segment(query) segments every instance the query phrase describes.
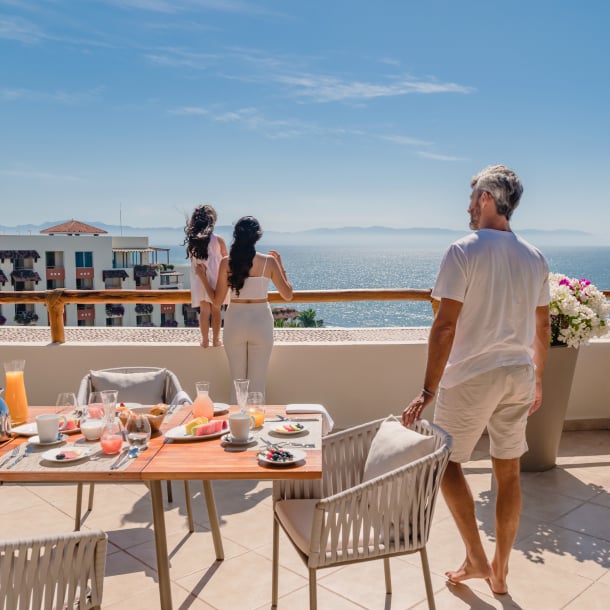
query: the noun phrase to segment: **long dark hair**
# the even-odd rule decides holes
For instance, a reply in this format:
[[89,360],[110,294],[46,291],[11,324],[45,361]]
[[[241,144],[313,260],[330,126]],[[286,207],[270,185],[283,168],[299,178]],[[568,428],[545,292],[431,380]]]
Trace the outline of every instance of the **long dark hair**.
[[262,237],[263,232],[257,219],[251,216],[246,216],[239,219],[234,226],[233,239],[230,249],[229,258],[229,272],[228,281],[229,285],[235,292],[237,296],[244,285],[245,280],[248,276],[256,253],[255,246],[256,242]]
[[208,256],[208,248],[211,236],[214,230],[217,218],[217,214],[214,208],[210,205],[200,205],[194,210],[190,219],[187,223],[184,230],[186,235],[183,243],[186,247],[186,257],[207,260]]

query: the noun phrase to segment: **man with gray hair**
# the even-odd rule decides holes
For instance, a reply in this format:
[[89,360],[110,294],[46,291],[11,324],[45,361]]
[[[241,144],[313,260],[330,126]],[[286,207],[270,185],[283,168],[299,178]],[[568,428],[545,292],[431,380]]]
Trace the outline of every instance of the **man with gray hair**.
[[[466,558],[459,568],[445,573],[450,582],[457,583],[472,578],[485,578],[495,594],[506,594],[509,556],[518,530],[521,511],[520,456],[527,451],[525,431],[528,416],[540,406],[542,400],[541,381],[550,339],[548,267],[542,253],[511,231],[509,220],[520,200],[523,188],[518,176],[504,165],[487,167],[474,177],[468,212],[473,233],[453,243],[445,253],[432,295],[440,303],[430,331],[426,371],[422,390],[403,411],[404,426],[410,426],[437,394],[434,421],[453,436],[452,454],[440,487],[466,548]],[[496,548],[491,562],[487,559],[477,526],[473,496],[460,466],[467,461],[486,427],[488,431],[493,470],[497,485],[496,512]]]

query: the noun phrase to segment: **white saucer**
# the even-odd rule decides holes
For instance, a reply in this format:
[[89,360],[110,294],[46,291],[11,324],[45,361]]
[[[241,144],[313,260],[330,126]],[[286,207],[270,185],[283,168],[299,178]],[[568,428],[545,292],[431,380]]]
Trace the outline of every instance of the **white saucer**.
[[[52,449],[42,454],[42,459],[56,463],[67,463],[83,459],[91,454],[91,449],[71,446],[69,446],[62,448]],[[57,455],[64,452],[69,452],[74,455],[70,457],[66,457],[62,459],[57,459]]]
[[233,445],[246,445],[251,443],[255,440],[253,435],[251,435],[245,440],[234,440],[229,432],[220,437],[222,441],[228,444]]
[[30,437],[28,440],[28,443],[37,445],[43,447],[56,445],[65,441],[68,440],[68,436],[62,433],[57,439],[49,442],[41,442],[38,435]]
[[218,402],[214,403],[214,416],[215,416],[226,413],[229,409],[229,405],[225,403],[216,403]]

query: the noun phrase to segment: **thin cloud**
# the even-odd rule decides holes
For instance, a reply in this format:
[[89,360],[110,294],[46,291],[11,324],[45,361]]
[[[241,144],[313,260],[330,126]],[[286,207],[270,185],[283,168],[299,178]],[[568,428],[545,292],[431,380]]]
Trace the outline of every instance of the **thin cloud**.
[[208,69],[211,64],[216,64],[221,59],[219,55],[212,54],[192,52],[177,48],[167,48],[158,50],[158,52],[144,54],[144,58],[149,62],[157,66],[170,67],[186,67],[199,70],[203,70]]
[[201,116],[210,114],[207,109],[199,107],[190,107],[182,107],[174,109],[169,111],[170,114],[186,116]]
[[17,17],[4,17],[0,16],[0,39],[19,41],[26,44],[36,44],[47,37],[44,34],[36,25],[25,19]]
[[124,9],[132,9],[158,13],[170,14],[190,12],[203,12],[207,11],[258,15],[281,16],[281,13],[258,6],[251,2],[247,2],[240,0],[108,0],[108,3]]
[[387,141],[393,142],[401,145],[412,146],[429,146],[433,144],[431,142],[425,141],[410,137],[406,136],[396,135],[379,135],[378,138]]
[[405,77],[389,83],[375,83],[359,81],[346,81],[330,76],[324,76],[308,74],[296,75],[277,74],[271,76],[273,81],[289,86],[295,96],[310,99],[317,102],[326,102],[356,100],[365,100],[383,97],[392,97],[413,94],[426,94],[455,93],[468,94],[474,92],[473,88],[450,82],[444,83],[428,80],[421,80],[411,77]]
[[454,156],[438,154],[425,151],[418,151],[417,155],[421,157],[426,158],[433,160],[444,161],[466,161],[469,159],[462,157]]

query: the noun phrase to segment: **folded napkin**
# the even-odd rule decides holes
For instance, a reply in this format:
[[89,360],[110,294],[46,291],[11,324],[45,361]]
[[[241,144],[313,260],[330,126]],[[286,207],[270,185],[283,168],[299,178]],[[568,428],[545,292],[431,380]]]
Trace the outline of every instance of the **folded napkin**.
[[333,420],[325,407],[319,404],[298,404],[295,403],[286,405],[286,414],[309,413],[317,413],[322,415],[322,437],[328,434],[332,431],[334,424]]

